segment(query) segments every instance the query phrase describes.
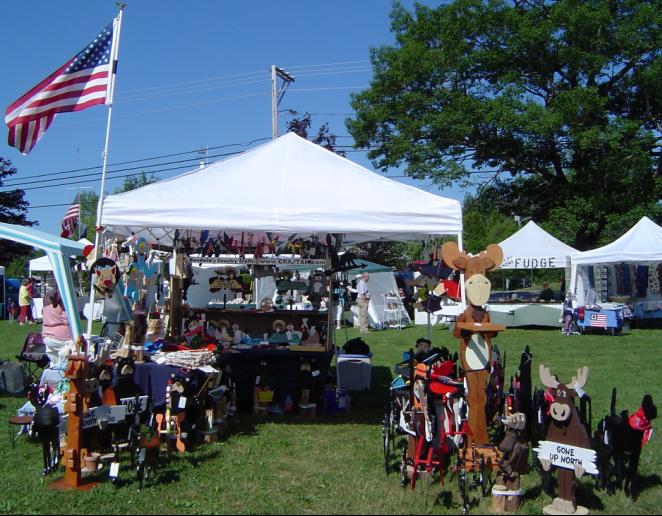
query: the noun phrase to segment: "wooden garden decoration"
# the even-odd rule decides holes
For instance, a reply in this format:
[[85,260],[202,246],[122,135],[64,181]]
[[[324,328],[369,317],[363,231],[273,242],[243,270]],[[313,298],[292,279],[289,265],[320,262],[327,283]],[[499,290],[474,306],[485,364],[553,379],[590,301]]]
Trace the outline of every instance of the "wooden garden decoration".
[[492,510],[496,512],[515,512],[519,507],[521,499],[520,482],[520,475],[526,472],[528,466],[529,446],[525,437],[526,417],[524,413],[518,412],[508,415],[503,421],[505,429],[505,435],[498,448],[502,454],[496,483],[492,491]]
[[503,252],[497,244],[489,244],[486,250],[475,256],[470,256],[464,251],[460,251],[456,242],[446,242],[442,248],[442,258],[449,267],[465,273],[465,284],[467,299],[469,304],[463,313],[458,316],[453,335],[460,340],[460,358],[462,367],[465,372],[468,389],[469,425],[471,432],[468,438],[469,447],[473,443],[484,445],[489,443],[485,410],[486,402],[486,385],[489,378],[492,353],[491,339],[500,331],[505,330],[504,326],[491,323],[489,313],[483,307],[489,299],[491,284],[485,275],[489,271],[496,269],[503,260]]
[[576,478],[580,478],[585,473],[598,474],[595,462],[595,452],[590,448],[591,444],[586,428],[582,423],[574,401],[574,396],[583,394],[582,388],[587,383],[589,369],[585,367],[578,370],[578,374],[568,384],[562,384],[551,374],[549,369],[541,364],[539,369],[540,379],[555,399],[550,406],[551,422],[547,431],[546,441],[540,441],[536,452],[544,470],[549,471],[552,466],[557,470],[558,478],[557,485],[558,495],[551,504],[543,508],[543,514],[588,514],[588,509],[577,505],[575,497]]

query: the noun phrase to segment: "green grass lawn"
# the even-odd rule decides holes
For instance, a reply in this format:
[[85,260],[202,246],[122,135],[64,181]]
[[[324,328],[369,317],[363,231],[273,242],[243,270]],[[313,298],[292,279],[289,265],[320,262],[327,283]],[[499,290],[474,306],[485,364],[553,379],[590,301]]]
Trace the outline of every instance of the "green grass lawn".
[[[258,420],[242,414],[222,443],[203,446],[188,454],[164,456],[155,481],[138,493],[133,481],[116,488],[106,481],[88,493],[52,491],[47,485],[58,476],[41,479],[41,447],[20,437],[15,450],[10,447],[5,422],[25,400],[11,397],[0,398],[0,417],[4,426],[0,440],[0,486],[0,513],[84,513],[107,514],[142,513],[329,513],[456,514],[461,512],[455,479],[448,477],[446,485],[420,480],[415,490],[399,488],[399,474],[384,475],[382,457],[381,422],[394,365],[419,336],[426,336],[425,327],[371,333],[365,337],[373,352],[372,390],[353,394],[350,415],[321,417],[309,423],[291,415]],[[623,337],[589,335],[562,337],[560,331],[512,330],[502,333],[495,342],[507,353],[507,377],[515,373],[523,347],[530,344],[534,357],[534,385],[540,385],[536,370],[542,362],[563,381],[568,381],[580,366],[589,365],[590,373],[585,390],[592,396],[594,425],[608,410],[612,385],[618,387],[618,409],[636,410],[644,393],[650,392],[660,407],[662,403],[659,350],[662,334],[661,330],[636,330]],[[594,489],[594,481],[586,477],[580,481],[577,499],[593,513],[616,514],[657,514],[662,504],[662,487],[659,474],[662,463],[662,437],[657,433],[643,450],[639,469],[646,487],[635,503],[620,493],[610,496]],[[26,333],[35,329],[1,321],[0,326],[0,359],[15,358]],[[522,514],[538,514],[551,499],[540,492],[539,476],[532,472],[523,478],[525,497]],[[444,327],[432,330],[433,344],[457,350],[457,342]],[[471,513],[480,514],[489,510],[489,500],[480,500]],[[119,475],[128,481],[133,477],[126,464]]]

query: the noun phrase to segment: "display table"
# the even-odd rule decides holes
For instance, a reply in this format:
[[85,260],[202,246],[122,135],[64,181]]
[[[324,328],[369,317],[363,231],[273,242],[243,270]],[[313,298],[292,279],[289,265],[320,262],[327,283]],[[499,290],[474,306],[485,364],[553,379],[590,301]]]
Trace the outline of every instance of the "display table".
[[229,350],[221,353],[221,362],[230,366],[232,379],[235,383],[237,395],[237,404],[243,408],[251,408],[253,400],[253,391],[255,386],[267,382],[273,386],[275,391],[274,401],[283,400],[289,395],[295,403],[298,403],[301,389],[300,381],[301,367],[304,363],[309,363],[311,371],[319,381],[315,382],[315,387],[311,389],[310,401],[320,403],[323,391],[323,382],[327,375],[334,353],[297,350],[297,345],[290,348],[238,350]]
[[607,332],[613,335],[617,335],[622,333],[622,331],[629,331],[629,320],[624,315],[624,307],[603,307],[594,308],[585,308],[584,317],[577,322],[579,328],[581,332],[585,332],[591,329],[599,329]]
[[561,327],[562,307],[562,303],[489,303],[488,308],[491,321],[498,324],[502,324],[507,327],[534,326]]
[[327,311],[289,310],[274,310],[269,312],[252,309],[245,309],[237,310],[209,307],[201,310],[196,310],[204,313],[208,321],[217,321],[226,320],[233,324],[238,324],[240,329],[245,332],[260,334],[266,332],[273,333],[273,323],[277,320],[281,320],[286,322],[286,324],[293,324],[298,330],[304,318],[306,319],[309,327],[314,325],[319,329],[326,325],[328,316]]

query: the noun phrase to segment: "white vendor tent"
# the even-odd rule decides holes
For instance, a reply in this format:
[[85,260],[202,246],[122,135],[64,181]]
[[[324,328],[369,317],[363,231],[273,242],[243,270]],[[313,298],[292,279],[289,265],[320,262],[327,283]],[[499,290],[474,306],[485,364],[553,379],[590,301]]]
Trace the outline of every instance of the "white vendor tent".
[[462,210],[458,201],[437,196],[387,178],[306,140],[293,133],[289,133],[273,141],[226,160],[131,191],[105,197],[102,208],[101,224],[108,230],[127,235],[132,232],[167,245],[171,242],[175,229],[239,231],[268,231],[287,236],[332,233],[345,234],[345,242],[391,239],[396,240],[416,240],[431,235],[462,235]]
[[30,277],[34,272],[51,272],[53,269],[49,260],[48,256],[44,255],[44,256],[30,260],[29,263],[29,273]]
[[[29,276],[31,276],[33,272],[52,272],[53,268],[49,259],[47,255],[30,260],[29,261]],[[84,246],[92,245],[92,242],[84,238],[77,241]]]
[[622,236],[608,245],[587,252],[577,252],[572,255],[572,266],[606,264],[628,262],[634,262],[642,264],[649,263],[654,263],[662,261],[662,228],[647,217],[643,217],[640,221]]
[[584,272],[587,266],[602,265],[632,264],[643,265],[653,265],[662,262],[662,228],[647,217],[644,217],[622,236],[613,242],[602,247],[590,251],[573,253],[572,258],[572,280],[571,289],[576,295],[581,305],[586,301],[586,295],[589,288],[587,276]]
[[[499,244],[503,250],[504,260],[501,265],[501,269],[539,269],[564,268],[567,282],[570,274],[571,255],[578,251],[548,233],[533,221],[529,221],[525,226]],[[561,325],[562,303],[534,303],[500,302],[490,303],[489,308],[490,317],[493,322],[511,327],[526,326],[548,326],[557,327]]]
[[504,259],[501,269],[530,269],[553,268],[564,268],[570,265],[570,258],[577,250],[557,239],[545,231],[533,221],[529,221],[525,226],[499,244],[503,251]]

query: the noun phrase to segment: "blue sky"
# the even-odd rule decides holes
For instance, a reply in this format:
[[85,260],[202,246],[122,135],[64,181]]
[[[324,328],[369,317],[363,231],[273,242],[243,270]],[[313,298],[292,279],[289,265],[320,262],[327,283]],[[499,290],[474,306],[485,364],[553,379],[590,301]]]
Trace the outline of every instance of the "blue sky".
[[[392,3],[386,0],[286,1],[231,0],[178,2],[144,0],[130,1],[124,13],[109,155],[110,164],[245,142],[271,136],[270,64],[276,64],[293,74],[296,79],[284,96],[279,109],[313,113],[313,129],[328,121],[341,146],[352,144],[343,121],[351,114],[350,94],[367,87],[371,78],[369,48],[393,43],[389,18]],[[3,109],[87,45],[118,13],[113,1],[3,2],[0,38],[0,62],[2,66],[0,101]],[[26,190],[26,199],[34,206],[69,203],[80,187],[99,189],[99,183],[82,176],[76,184],[51,186],[76,180],[70,179],[28,184],[44,174],[100,165],[108,108],[99,106],[77,113],[61,114],[28,157],[6,144],[7,129],[4,125],[0,155],[11,160],[19,172],[9,183],[26,189],[44,185],[49,187]],[[56,234],[67,207],[31,208],[28,218],[38,221],[42,229]],[[171,177],[194,167],[192,162],[143,168],[147,172],[155,170],[160,178]],[[465,192],[458,188],[439,191],[428,183],[397,179],[461,201]],[[108,168],[112,170],[196,157],[195,153]],[[347,158],[373,169],[363,153],[351,152]],[[109,179],[105,191],[112,192],[124,179]],[[209,155],[241,149],[235,146],[209,151]],[[282,134],[288,117],[284,113],[278,122]],[[162,171],[177,166],[186,167],[179,170]],[[389,175],[401,175],[402,171],[392,170]],[[411,8],[414,2],[404,1],[404,6]]]

